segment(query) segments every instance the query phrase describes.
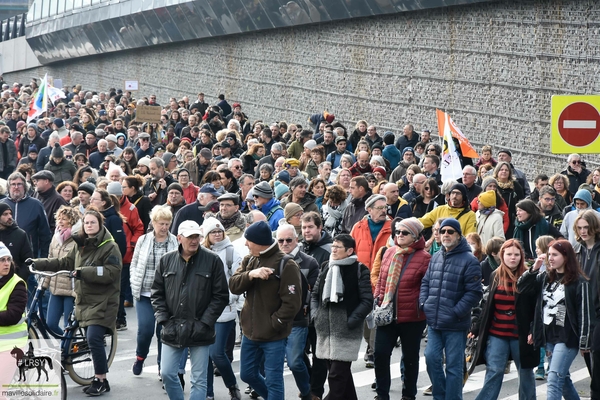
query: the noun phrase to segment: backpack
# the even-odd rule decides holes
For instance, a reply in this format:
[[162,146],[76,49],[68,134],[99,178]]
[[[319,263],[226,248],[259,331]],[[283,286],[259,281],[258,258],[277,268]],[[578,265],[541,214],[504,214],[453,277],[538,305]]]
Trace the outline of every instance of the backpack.
[[275,212],[279,210],[283,210],[283,208],[279,205],[276,206],[272,208],[271,209],[266,216],[267,221],[269,221],[271,217]]
[[[311,289],[307,279],[305,275],[300,271],[302,286],[303,297],[302,298],[302,307],[304,311],[304,316],[308,315],[311,297]],[[290,260],[294,260],[294,257],[286,254],[281,260],[279,267],[279,272],[278,276],[280,277],[282,273],[284,267],[286,263]]]

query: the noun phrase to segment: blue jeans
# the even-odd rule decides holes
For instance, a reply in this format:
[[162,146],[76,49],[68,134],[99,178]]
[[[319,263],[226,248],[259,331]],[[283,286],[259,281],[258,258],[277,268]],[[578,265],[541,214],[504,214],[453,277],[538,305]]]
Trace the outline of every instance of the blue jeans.
[[508,359],[508,355],[511,354],[519,374],[519,400],[536,400],[535,388],[536,388],[533,369],[521,369],[520,364],[519,341],[516,339],[500,338],[489,334],[487,341],[485,356],[486,362],[486,373],[483,387],[475,400],[493,400],[498,398],[504,377],[504,372]]
[[[238,384],[229,359],[226,354],[226,345],[231,332],[235,327],[235,320],[220,323],[218,321],[215,325],[215,343],[209,346],[210,359],[218,369],[221,374],[224,384],[228,388]],[[213,385],[214,381],[214,376],[212,368],[209,368],[207,376],[207,396],[214,397]],[[209,367],[211,366],[209,361]]]
[[[240,378],[254,389],[264,400],[285,400],[284,391],[283,369],[286,344],[286,339],[269,342],[264,342],[252,341],[243,335],[242,340],[240,356]],[[264,354],[264,364],[265,376],[263,377],[259,371],[260,363]]]
[[136,356],[146,359],[154,334],[157,338],[158,355],[157,362],[160,371],[162,343],[160,337],[161,326],[155,323],[154,311],[152,307],[150,297],[140,296],[140,300],[135,302],[135,309],[138,323],[136,353]]
[[60,319],[64,314],[63,323],[63,327],[67,327],[69,316],[73,309],[74,305],[74,297],[70,296],[59,296],[50,294],[47,311],[46,322],[49,328],[55,333],[59,335],[63,335],[63,329],[60,328],[59,323]]
[[569,369],[579,351],[577,348],[569,348],[563,343],[551,344],[553,343],[546,343],[546,351],[552,353],[548,370],[547,387],[547,400],[560,400],[562,396],[567,400],[575,400],[580,398],[570,378]]
[[285,348],[287,363],[289,368],[292,372],[297,386],[300,391],[301,395],[308,395],[310,392],[310,378],[306,364],[304,361],[304,352],[306,345],[308,334],[308,327],[293,327],[290,336],[287,338],[286,349]]
[[[182,355],[185,354],[187,348],[176,348],[163,343],[162,354],[161,372],[164,386],[170,400],[184,400],[183,390],[177,374],[178,374]],[[209,356],[209,346],[197,346],[189,348],[191,356],[191,375],[190,380],[191,386],[189,400],[205,400],[207,389],[207,376]]]
[[[434,400],[447,400],[462,399],[462,392],[464,372],[465,352],[467,331],[456,331],[440,330],[429,327],[428,334],[428,340],[425,352],[425,356],[428,374],[433,387],[433,396]],[[444,372],[443,357],[444,352],[446,356],[446,368]]]

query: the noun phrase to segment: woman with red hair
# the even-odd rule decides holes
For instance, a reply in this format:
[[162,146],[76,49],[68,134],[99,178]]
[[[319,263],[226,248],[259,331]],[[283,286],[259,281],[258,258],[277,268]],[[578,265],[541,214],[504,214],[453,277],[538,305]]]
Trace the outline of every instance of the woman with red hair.
[[568,399],[578,399],[579,396],[570,378],[569,368],[580,350],[582,354],[590,351],[591,328],[590,315],[591,298],[588,281],[581,270],[573,248],[569,241],[562,239],[550,243],[547,255],[547,270],[539,274],[540,263],[536,262],[531,269],[523,274],[518,283],[517,288],[523,294],[534,294],[537,299],[535,318],[532,325],[532,332],[527,341],[539,348],[545,344],[546,353],[551,359],[548,371],[548,381],[547,400],[560,400],[563,396]]
[[518,240],[510,239],[502,245],[499,255],[501,261],[499,267],[493,271],[479,308],[479,314],[475,309],[475,318],[470,336],[478,336],[478,342],[474,365],[486,364],[486,372],[484,386],[475,400],[492,400],[498,398],[503,380],[505,367],[510,355],[515,362],[519,376],[519,400],[535,400],[536,396],[533,368],[538,366],[540,352],[528,340],[530,323],[534,317],[536,301],[535,293],[522,293],[517,288],[517,281],[526,271],[524,250]]

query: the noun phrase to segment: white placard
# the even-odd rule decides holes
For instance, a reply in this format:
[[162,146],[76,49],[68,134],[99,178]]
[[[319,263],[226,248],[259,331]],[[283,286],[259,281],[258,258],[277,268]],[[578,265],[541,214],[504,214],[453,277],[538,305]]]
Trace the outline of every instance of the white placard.
[[136,80],[126,80],[125,83],[125,91],[137,91],[138,89],[138,81]]

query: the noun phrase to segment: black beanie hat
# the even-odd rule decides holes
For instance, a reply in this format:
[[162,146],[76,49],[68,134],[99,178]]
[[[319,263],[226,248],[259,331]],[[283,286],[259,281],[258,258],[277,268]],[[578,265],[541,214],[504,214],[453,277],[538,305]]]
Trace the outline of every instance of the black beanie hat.
[[59,143],[55,143],[55,147],[52,149],[51,156],[54,158],[64,158],[64,152]]

